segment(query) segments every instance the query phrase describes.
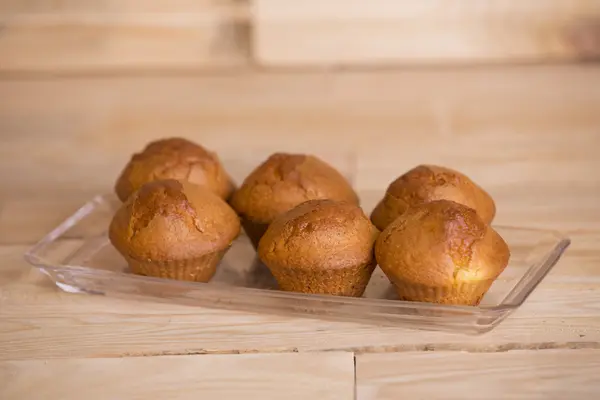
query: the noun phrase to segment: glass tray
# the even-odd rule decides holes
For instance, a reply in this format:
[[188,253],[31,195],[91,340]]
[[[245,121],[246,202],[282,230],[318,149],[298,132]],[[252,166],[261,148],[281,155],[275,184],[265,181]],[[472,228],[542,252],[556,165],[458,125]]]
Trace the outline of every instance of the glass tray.
[[355,298],[303,294],[279,291],[276,282],[266,267],[258,260],[250,241],[243,233],[236,241],[219,266],[216,275],[209,283],[196,283],[140,276],[130,273],[126,263],[108,241],[107,229],[113,215],[120,203],[113,194],[95,197],[44,238],[25,254],[25,259],[46,274],[63,290],[68,292],[136,298],[142,297],[171,302],[218,308],[293,315],[433,330],[456,331],[475,334],[489,331],[521,305],[560,258],[571,241],[551,231],[506,227],[495,227],[509,245],[512,253],[510,264],[489,290],[479,306],[457,306],[399,301],[388,280],[380,269],[376,269],[363,297]]

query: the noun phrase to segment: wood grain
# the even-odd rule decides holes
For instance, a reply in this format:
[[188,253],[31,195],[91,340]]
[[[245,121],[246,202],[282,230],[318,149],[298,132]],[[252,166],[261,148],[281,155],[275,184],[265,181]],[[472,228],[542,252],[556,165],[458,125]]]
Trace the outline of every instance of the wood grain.
[[600,392],[600,383],[597,378],[600,367],[600,350],[548,350],[546,351],[512,351],[501,353],[475,354],[458,352],[412,353],[390,354],[370,354],[357,356],[356,367],[357,400],[374,400],[397,399],[400,394],[407,399],[519,399],[594,399]]
[[[382,191],[389,181],[418,162],[442,163],[462,170],[502,199],[513,198],[515,206],[524,205],[518,216],[559,206],[566,214],[553,214],[574,229],[588,229],[599,226],[600,214],[594,213],[596,189],[600,186],[598,174],[590,174],[597,162],[596,149],[600,143],[598,104],[600,100],[600,68],[592,66],[555,66],[551,67],[525,67],[330,73],[241,73],[229,75],[206,76],[6,80],[0,81],[1,171],[14,171],[3,175],[3,195],[73,192],[92,193],[109,190],[128,156],[153,138],[171,135],[188,136],[218,151],[226,159],[245,158],[257,162],[252,152],[281,150],[343,152],[353,155],[357,161],[357,187]],[[578,211],[568,206],[578,202]],[[574,216],[582,208],[588,211]]]
[[159,71],[192,71],[255,64],[271,67],[294,67],[342,65],[452,64],[456,63],[557,61],[598,59],[600,52],[600,6],[593,0],[552,0],[517,3],[510,0],[488,0],[482,3],[471,0],[386,1],[346,0],[309,1],[270,0],[242,1],[228,0],[174,1],[154,0],[146,2],[137,0],[59,1],[46,0],[31,2],[8,0],[0,5],[0,73],[54,74]]
[[130,1],[123,2],[109,1],[89,2],[50,2],[46,1],[21,3],[9,2],[0,6],[0,73],[35,73],[40,72],[53,74],[103,72],[119,72],[169,70],[210,69],[237,66],[247,62],[248,52],[247,23],[238,21],[237,17],[238,3],[227,1],[216,2],[204,0],[196,3],[184,1],[175,2],[170,9],[167,2],[155,1],[149,3]]
[[64,15],[80,15],[84,13],[113,14],[174,13],[196,13],[209,12],[216,9],[227,10],[231,13],[235,8],[244,8],[240,1],[220,0],[59,0],[37,0],[33,1],[11,0],[5,0],[0,3],[0,14],[7,16]]
[[598,314],[600,283],[598,275],[582,278],[552,277],[540,286],[523,307],[491,332],[477,337],[455,334],[414,330],[270,315],[227,311],[148,301],[135,301],[102,296],[74,295],[61,292],[45,277],[34,271],[29,271],[21,256],[26,246],[2,246],[1,250],[0,279],[0,360],[137,356],[145,355],[282,352],[347,350],[361,352],[376,352],[430,350],[465,350],[477,352],[493,352],[514,349],[563,348],[598,348],[600,344],[600,321]]
[[0,398],[6,400],[29,399],[48,399],[74,400],[83,397],[87,399],[169,399],[177,400],[207,398],[238,399],[279,399],[283,397],[291,399],[354,399],[354,366],[352,353],[331,353],[316,354],[176,356],[100,359],[38,360],[32,361],[0,362]]
[[390,1],[386,0],[312,0],[300,2],[277,0],[258,0],[254,2],[255,32],[253,46],[257,62],[262,65],[281,67],[348,65],[407,65],[497,62],[552,61],[597,58],[600,54],[600,4],[593,0],[560,0],[517,2],[509,0],[488,0],[484,2],[465,0]]

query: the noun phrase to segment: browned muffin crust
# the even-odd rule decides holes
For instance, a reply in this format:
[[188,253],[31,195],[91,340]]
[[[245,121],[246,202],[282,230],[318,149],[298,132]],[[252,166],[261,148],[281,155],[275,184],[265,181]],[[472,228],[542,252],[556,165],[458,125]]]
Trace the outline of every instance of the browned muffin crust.
[[319,199],[330,199],[358,204],[358,197],[347,180],[335,169],[315,156],[295,154],[277,153],[271,156],[251,173],[232,197],[232,205],[239,214],[255,222],[270,223],[275,217],[308,200]]
[[349,202],[358,204],[358,197],[347,180],[333,167],[316,157],[308,155],[275,153],[259,166],[247,177],[242,185],[232,196],[231,204],[242,219],[242,223],[245,231],[256,249],[260,239],[272,221],[281,214],[306,201],[316,199],[329,199]]
[[420,204],[437,200],[450,200],[467,206],[475,210],[486,224],[492,223],[496,210],[495,204],[491,196],[469,178],[460,172],[447,168],[430,165],[420,165],[407,172],[390,184],[383,199],[378,204],[371,214],[371,220],[379,229],[383,230],[392,222],[409,208]]
[[109,229],[109,238],[118,251],[130,258],[142,261],[173,261],[195,259],[210,253],[221,251],[229,247],[240,231],[239,219],[233,210],[219,197],[206,188],[183,181],[169,180],[160,180],[145,184],[126,201],[115,214]]
[[381,268],[397,288],[401,299],[454,304],[476,305],[494,281],[508,264],[510,253],[508,246],[496,231],[484,222],[473,209],[452,201],[440,200],[419,205],[411,208],[389,225],[382,233],[376,242],[375,251],[377,260]]
[[119,198],[124,201],[134,192],[144,184],[155,180],[168,179],[185,180],[208,188],[223,199],[228,199],[234,190],[233,182],[223,167],[217,155],[188,140],[180,138],[168,138],[149,143],[142,152],[134,154],[120,175],[115,186],[115,190]]
[[364,291],[376,264],[373,252],[374,243],[379,233],[364,213],[356,204],[329,200],[310,200],[281,215],[273,221],[260,241],[258,252],[260,258],[270,269],[283,290],[302,292],[354,296],[360,296]]

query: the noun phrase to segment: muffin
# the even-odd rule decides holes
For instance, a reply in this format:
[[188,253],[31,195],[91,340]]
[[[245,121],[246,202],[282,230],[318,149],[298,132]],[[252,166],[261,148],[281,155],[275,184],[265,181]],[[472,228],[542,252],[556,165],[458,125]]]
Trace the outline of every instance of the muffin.
[[208,282],[215,273],[217,265],[240,232],[239,218],[226,202],[206,188],[185,181],[169,180],[157,180],[144,185],[124,202],[114,216],[109,228],[109,239],[114,246],[126,259],[133,273],[143,275],[189,281]]
[[494,201],[485,191],[466,176],[456,171],[443,167],[428,165],[420,165],[404,174],[390,184],[383,199],[377,205],[371,215],[371,220],[379,230],[383,230],[392,222],[409,208],[424,203],[437,200],[450,200],[467,206],[474,209],[485,223],[491,223],[495,215],[496,210]]
[[258,254],[260,259],[270,270],[282,290],[305,293],[361,297],[376,266],[373,250],[374,243],[379,233],[359,207],[353,203],[324,200],[312,200],[303,203],[275,219],[267,229],[258,246]]
[[317,157],[306,155],[277,153],[272,155],[249,175],[238,190],[232,196],[231,204],[242,219],[242,225],[256,249],[260,239],[271,222],[281,214],[308,200],[327,199],[349,202],[358,205],[358,197],[347,180],[335,169]]
[[234,186],[231,179],[221,164],[217,155],[190,141],[180,138],[168,138],[149,143],[140,153],[134,154],[129,162],[121,173],[115,185],[115,191],[120,200],[124,201],[134,192],[146,183],[156,180],[167,179],[185,180],[208,188],[223,199],[228,199],[234,190]]
[[450,200],[440,200],[419,205],[411,208],[389,225],[381,234],[376,242],[375,253],[380,267],[395,287],[401,300],[447,304],[478,305],[486,292],[508,264],[510,254],[508,246],[496,231],[483,221],[473,209]]

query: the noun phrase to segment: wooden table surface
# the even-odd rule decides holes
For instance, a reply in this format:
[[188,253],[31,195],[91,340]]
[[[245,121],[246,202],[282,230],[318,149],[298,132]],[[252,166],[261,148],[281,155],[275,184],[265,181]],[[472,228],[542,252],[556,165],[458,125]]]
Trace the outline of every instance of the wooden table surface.
[[[600,67],[594,65],[530,66],[429,69],[330,71],[238,71],[225,73],[47,76],[0,76],[0,399],[165,399],[227,398],[370,399],[472,398],[589,399],[600,397]],[[225,160],[248,159],[269,151],[288,150],[348,154],[357,167],[355,183],[368,210],[393,178],[419,162],[438,163],[462,170],[490,191],[499,206],[496,223],[558,229],[574,240],[565,257],[519,310],[488,334],[474,336],[249,313],[64,293],[23,261],[23,252],[94,194],[108,192],[128,156],[152,138],[184,135],[218,151]]]

